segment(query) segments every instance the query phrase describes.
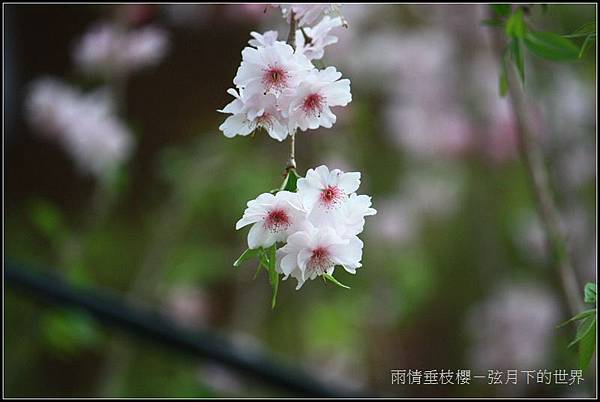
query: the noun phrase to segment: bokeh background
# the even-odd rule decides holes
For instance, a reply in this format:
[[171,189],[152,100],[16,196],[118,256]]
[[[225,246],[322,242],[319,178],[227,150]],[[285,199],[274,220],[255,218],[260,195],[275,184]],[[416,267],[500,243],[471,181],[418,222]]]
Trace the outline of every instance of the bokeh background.
[[[355,277],[340,271],[338,279],[352,287],[351,291],[314,281],[295,292],[292,281],[281,283],[277,307],[271,311],[271,290],[264,273],[254,280],[255,266],[231,267],[246,245],[246,233],[233,229],[248,200],[281,184],[289,144],[272,141],[264,135],[226,139],[217,128],[226,116],[216,112],[231,100],[228,93],[251,31],[279,30],[281,38],[288,34],[279,10],[261,5],[37,5],[4,5],[5,159],[5,255],[15,261],[47,270],[80,287],[103,288],[156,308],[187,328],[216,330],[241,348],[262,350],[284,363],[295,365],[330,383],[387,396],[594,396],[596,387],[591,376],[580,386],[490,386],[482,379],[469,386],[391,386],[390,369],[471,369],[473,374],[486,374],[488,369],[575,369],[577,351],[565,348],[574,335],[574,327],[554,328],[569,316],[549,255],[516,147],[515,123],[506,99],[498,93],[498,60],[491,47],[490,28],[480,24],[490,11],[486,5],[342,5],[341,10],[350,27],[339,30],[339,42],[326,50],[324,64],[336,66],[352,83],[353,103],[336,111],[338,121],[333,128],[310,131],[296,136],[299,173],[321,164],[363,174],[361,192],[372,195],[378,215],[366,219],[363,266]],[[7,285],[4,327],[5,396],[108,396],[147,397],[287,396],[285,390],[275,389],[212,362],[206,362],[106,326],[82,312],[44,304]],[[526,86],[548,169],[581,282],[596,281],[596,46],[579,62],[558,64],[527,56]],[[45,133],[28,105],[32,82],[50,76],[87,93],[107,85],[117,97],[116,118],[132,133],[133,143],[121,165],[109,175],[90,174],[74,162],[73,151]],[[75,48],[89,29],[104,21],[134,30],[154,27],[164,34],[162,45],[148,44],[153,61],[126,74],[90,76],[77,64]],[[547,12],[534,5],[528,17],[537,28],[568,34],[596,17],[596,5],[549,5]]]

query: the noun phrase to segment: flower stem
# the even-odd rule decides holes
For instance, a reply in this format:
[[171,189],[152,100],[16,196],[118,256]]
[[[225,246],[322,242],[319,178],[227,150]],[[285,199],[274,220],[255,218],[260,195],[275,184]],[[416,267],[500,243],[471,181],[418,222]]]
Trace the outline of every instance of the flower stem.
[[[296,169],[296,130],[290,133],[290,157],[285,168],[286,175],[291,169]],[[290,17],[290,32],[288,33],[287,44],[291,46],[296,51],[296,13],[292,10]]]
[[287,40],[287,44],[289,44],[295,51],[295,39],[296,35],[297,23],[295,16],[295,13],[292,9],[290,16],[290,27]]
[[[286,174],[291,169],[296,169],[295,152],[295,130],[290,133],[290,155],[287,163],[286,170]],[[287,42],[295,51],[295,43],[297,24],[295,16],[295,13],[292,9],[290,16],[290,27],[287,40]]]
[[290,156],[288,162],[287,161],[286,171],[288,171],[291,169],[295,169],[296,167],[295,154],[295,132],[294,132],[290,134]]

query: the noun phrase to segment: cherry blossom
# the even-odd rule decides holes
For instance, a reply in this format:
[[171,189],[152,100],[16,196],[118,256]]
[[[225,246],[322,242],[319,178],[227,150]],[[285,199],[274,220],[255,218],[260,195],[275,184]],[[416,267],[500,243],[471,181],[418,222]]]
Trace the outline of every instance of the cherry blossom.
[[341,237],[346,238],[358,235],[363,231],[366,216],[370,216],[374,215],[378,212],[372,207],[371,197],[367,195],[358,195],[354,193],[337,209],[334,220],[337,232]]
[[277,41],[278,35],[278,31],[267,31],[263,34],[255,32],[251,32],[252,39],[248,41],[248,44],[256,48],[263,47],[271,46]]
[[336,4],[312,4],[309,3],[305,4],[279,4],[283,15],[289,22],[292,12],[294,13],[294,18],[296,19],[299,26],[309,25],[316,21],[321,15],[330,13],[336,10],[337,6]]
[[[295,36],[295,43],[296,53],[302,54],[310,60],[321,59],[324,55],[325,47],[338,42],[338,38],[330,33],[332,29],[343,26],[343,22],[340,17],[332,18],[325,16],[318,24],[313,27],[307,27],[297,30]],[[270,30],[262,34],[255,32],[251,32],[252,39],[247,43],[255,48],[271,46],[278,40],[278,32]]]
[[232,113],[219,128],[223,132],[225,136],[230,138],[239,135],[245,136],[251,133],[258,128],[263,128],[273,138],[282,141],[287,137],[288,133],[287,123],[283,118],[277,106],[277,98],[272,94],[268,94],[264,95],[259,93],[253,94],[248,97],[243,89],[240,89],[239,94],[234,88],[227,91],[236,98],[223,109],[218,111],[225,113]]
[[323,58],[325,47],[338,42],[338,38],[330,33],[333,29],[344,25],[342,18],[325,16],[314,26],[307,26],[337,7],[330,5],[289,4],[280,6],[285,17],[291,20],[292,15],[297,24],[291,24],[293,42],[287,43],[278,40],[278,32],[273,30],[262,33],[252,32],[248,45],[242,52],[242,60],[233,82],[236,88],[227,91],[235,98],[219,112],[230,114],[219,128],[226,137],[245,136],[262,127],[273,138],[280,141],[292,136],[290,159],[286,170],[287,178],[282,188],[294,189],[294,182],[289,181],[289,177],[297,177],[296,192],[283,191],[262,194],[248,203],[242,218],[236,223],[236,230],[251,224],[247,239],[249,248],[255,253],[244,253],[239,263],[252,256],[258,256],[261,266],[267,268],[274,291],[273,306],[276,300],[277,286],[272,274],[283,274],[285,280],[291,276],[298,281],[297,290],[307,281],[321,276],[340,285],[332,276],[337,265],[354,274],[361,265],[363,243],[357,236],[364,230],[365,217],[377,214],[369,196],[355,194],[360,185],[361,174],[357,172],[345,173],[338,169],[330,170],[324,165],[308,170],[305,177],[298,177],[294,159],[294,137],[298,129],[304,131],[321,127],[331,128],[337,119],[330,108],[347,105],[351,101],[350,80],[341,79],[342,75],[334,66],[319,70],[310,61]]
[[288,235],[294,232],[298,226],[302,223],[305,213],[296,193],[285,191],[281,191],[276,194],[264,193],[260,195],[254,200],[249,201],[243,216],[236,224],[236,230],[248,225],[253,224],[248,235],[248,247],[252,249],[269,247],[276,243],[285,241]]
[[284,279],[291,276],[298,280],[297,289],[300,289],[307,279],[313,279],[324,274],[331,275],[338,264],[350,273],[354,274],[361,265],[363,242],[356,236],[347,239],[341,238],[334,229],[329,227],[317,228],[311,225],[307,225],[304,230],[291,234],[287,240],[287,244],[278,250],[279,260],[278,268],[284,275]]
[[284,117],[288,117],[290,132],[298,128],[303,131],[320,127],[331,128],[336,121],[336,117],[329,108],[337,106],[346,106],[352,99],[350,91],[350,81],[346,79],[340,79],[341,75],[334,67],[328,67],[323,70],[314,71],[305,78],[296,89],[285,91],[282,96],[280,103]]
[[314,67],[310,61],[303,55],[294,52],[294,49],[289,45],[278,41],[269,46],[256,48],[246,47],[242,52],[242,62],[233,81],[236,86],[243,87],[250,93],[271,93],[278,95],[286,89],[295,88]]
[[295,38],[296,51],[303,54],[310,60],[320,59],[323,57],[325,47],[338,42],[338,38],[330,33],[332,29],[343,26],[343,22],[340,17],[332,18],[325,16],[320,22],[313,27],[307,27],[302,30],[297,30]]
[[298,193],[306,208],[311,208],[315,205],[324,209],[333,209],[338,207],[346,200],[348,196],[356,191],[360,185],[360,178],[361,174],[358,172],[351,172],[345,173],[338,169],[329,170],[327,166],[323,165],[313,169],[309,169],[306,174],[306,178],[300,178],[297,183]]

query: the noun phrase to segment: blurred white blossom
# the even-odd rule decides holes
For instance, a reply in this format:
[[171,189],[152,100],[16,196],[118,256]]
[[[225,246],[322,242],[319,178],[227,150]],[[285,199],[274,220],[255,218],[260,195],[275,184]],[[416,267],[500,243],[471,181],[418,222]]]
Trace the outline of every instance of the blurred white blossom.
[[63,82],[50,78],[43,78],[33,82],[30,86],[25,106],[28,120],[37,131],[57,141],[73,159],[78,168],[83,172],[102,178],[107,176],[130,157],[133,146],[133,138],[128,129],[115,114],[112,97],[105,88],[88,94],[84,94]]
[[169,40],[166,31],[155,26],[147,26],[137,29],[129,30],[124,27],[114,23],[103,22],[95,25],[81,38],[74,48],[73,57],[75,64],[83,71],[89,74],[105,75],[109,74],[120,75],[130,73],[140,69],[158,64],[165,56],[169,47]]

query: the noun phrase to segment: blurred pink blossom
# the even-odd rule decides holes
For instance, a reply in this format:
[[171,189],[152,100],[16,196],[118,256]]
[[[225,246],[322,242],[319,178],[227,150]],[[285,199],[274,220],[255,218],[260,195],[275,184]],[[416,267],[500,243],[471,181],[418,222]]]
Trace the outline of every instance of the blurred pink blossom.
[[95,74],[104,75],[108,74],[119,75],[127,74],[140,69],[158,64],[165,56],[169,47],[169,41],[167,33],[162,29],[155,26],[147,26],[133,30],[127,30],[118,24],[103,22],[95,25],[84,35],[76,45],[73,52],[73,58],[76,65],[83,71],[89,74]]

